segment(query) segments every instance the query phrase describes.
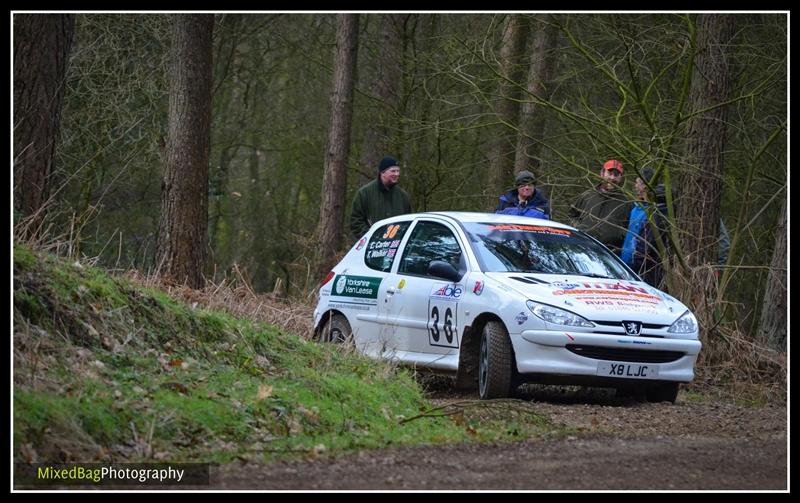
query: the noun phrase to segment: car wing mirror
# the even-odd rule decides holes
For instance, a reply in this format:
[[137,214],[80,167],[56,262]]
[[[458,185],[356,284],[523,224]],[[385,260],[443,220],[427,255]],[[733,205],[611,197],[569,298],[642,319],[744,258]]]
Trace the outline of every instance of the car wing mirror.
[[463,275],[449,263],[441,260],[434,260],[429,263],[427,274],[438,278],[442,278],[452,282],[457,282],[461,279]]

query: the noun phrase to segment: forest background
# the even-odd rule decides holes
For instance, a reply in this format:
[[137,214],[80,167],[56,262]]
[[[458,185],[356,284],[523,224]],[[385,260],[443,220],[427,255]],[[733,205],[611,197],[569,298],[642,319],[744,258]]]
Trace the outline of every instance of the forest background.
[[[554,220],[568,222],[566,211],[579,193],[596,184],[601,162],[614,157],[625,163],[625,189],[631,197],[636,172],[649,165],[667,188],[670,226],[669,292],[696,309],[707,337],[728,341],[729,351],[757,345],[785,352],[787,339],[788,13],[677,13],[295,14],[14,14],[14,239],[36,240],[58,254],[91,261],[108,269],[162,272],[166,221],[181,222],[168,212],[171,185],[193,180],[208,197],[200,214],[200,284],[243,273],[255,291],[308,303],[323,271],[353,243],[344,223],[357,188],[375,177],[379,160],[388,153],[401,160],[401,182],[416,211],[493,211],[498,195],[511,188],[514,171],[531,169],[551,202]],[[37,79],[55,81],[46,119],[26,120],[28,84]],[[193,176],[176,176],[175,138],[182,135],[201,147]],[[48,33],[55,33],[53,76],[37,70],[35,52]],[[725,264],[716,263],[720,218],[729,230],[732,245]],[[201,118],[196,122],[176,119],[182,103]],[[209,65],[208,78],[192,76],[198,60]],[[40,134],[50,134],[49,148],[37,148]],[[33,169],[41,180],[32,186],[26,173]],[[31,155],[52,159],[45,167]]]

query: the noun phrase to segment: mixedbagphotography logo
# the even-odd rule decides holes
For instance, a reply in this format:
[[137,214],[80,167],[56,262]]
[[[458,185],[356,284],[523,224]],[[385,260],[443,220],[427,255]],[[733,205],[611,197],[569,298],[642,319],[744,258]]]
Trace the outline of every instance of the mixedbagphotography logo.
[[209,485],[209,463],[144,463],[136,464],[68,463],[60,464],[36,463],[30,464],[16,463],[14,478],[16,486],[34,487],[39,486],[84,485],[109,486],[169,486],[192,485]]

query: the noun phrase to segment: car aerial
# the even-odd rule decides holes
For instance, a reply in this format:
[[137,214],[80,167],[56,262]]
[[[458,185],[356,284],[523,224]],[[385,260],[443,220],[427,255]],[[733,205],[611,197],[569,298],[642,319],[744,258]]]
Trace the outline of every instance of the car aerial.
[[315,338],[321,342],[350,343],[367,356],[393,360],[405,365],[455,376],[457,387],[477,386],[481,399],[508,397],[523,382],[617,388],[621,392],[645,397],[650,401],[675,401],[680,383],[693,380],[694,366],[701,347],[697,320],[688,308],[673,297],[641,281],[617,256],[589,235],[559,222],[518,216],[463,212],[433,212],[402,215],[376,222],[324,279],[314,314]]

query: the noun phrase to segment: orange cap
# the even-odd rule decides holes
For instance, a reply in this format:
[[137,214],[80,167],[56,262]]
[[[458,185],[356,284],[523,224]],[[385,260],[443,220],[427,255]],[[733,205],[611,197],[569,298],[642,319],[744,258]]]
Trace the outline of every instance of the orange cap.
[[623,165],[620,161],[611,159],[613,160],[609,160],[604,163],[603,168],[605,170],[615,169],[621,173],[623,173]]

